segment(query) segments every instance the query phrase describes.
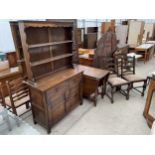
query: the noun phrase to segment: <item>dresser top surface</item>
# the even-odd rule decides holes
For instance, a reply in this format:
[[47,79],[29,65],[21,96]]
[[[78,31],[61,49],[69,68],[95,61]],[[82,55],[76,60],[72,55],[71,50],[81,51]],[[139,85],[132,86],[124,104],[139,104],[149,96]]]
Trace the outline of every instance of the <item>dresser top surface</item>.
[[72,69],[67,69],[60,71],[59,72],[45,77],[39,80],[34,84],[33,85],[29,83],[27,84],[30,86],[43,92],[46,91],[51,88],[64,81],[72,77],[73,77],[78,74],[82,72],[83,71],[79,71],[75,69],[70,68]]
[[81,65],[74,65],[75,69],[77,69],[79,71],[83,71],[83,74],[86,76],[88,76],[92,78],[97,79],[99,80],[103,78],[109,74],[109,71],[107,70],[100,69],[92,67]]

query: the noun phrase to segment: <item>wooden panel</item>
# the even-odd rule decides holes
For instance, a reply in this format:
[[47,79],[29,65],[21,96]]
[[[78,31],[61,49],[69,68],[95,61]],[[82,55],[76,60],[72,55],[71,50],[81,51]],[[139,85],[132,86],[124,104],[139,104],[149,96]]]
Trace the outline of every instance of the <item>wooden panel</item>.
[[[54,88],[47,91],[47,96],[49,99],[53,98],[51,99],[55,100],[59,99],[59,97],[64,95],[66,90],[67,90],[68,86],[67,88],[67,83],[63,82],[64,83],[61,83],[54,87]],[[51,103],[52,105],[52,102]]]
[[28,28],[26,29],[27,43],[31,45],[32,44],[44,43],[48,42],[48,29],[46,28]]
[[[77,105],[82,102],[82,89],[80,80],[78,80],[82,78],[82,72],[78,71],[73,68],[73,61],[78,56],[76,48],[75,37],[75,20],[51,20],[51,22],[39,21],[24,21],[18,22],[22,47],[24,54],[24,58],[26,65],[28,77],[27,85],[31,88],[32,107],[32,111],[35,124],[36,122],[47,128],[48,134],[50,131],[52,126],[66,115],[71,109]],[[69,81],[72,80],[72,82]]]
[[72,53],[71,50],[72,52],[72,44],[71,43],[69,44],[64,44],[57,46],[53,46],[52,49],[53,56],[58,56],[63,54]]
[[102,25],[102,30],[101,28],[102,33],[103,33],[107,32],[110,27],[113,31],[114,33],[115,29],[115,22],[113,21],[110,22],[103,22]]
[[47,59],[45,58],[50,57],[49,47],[43,47],[39,48],[31,49],[29,50],[30,54],[30,62],[32,62]]
[[18,78],[20,75],[21,77],[21,72],[20,72],[18,67],[14,67],[16,68],[11,68],[3,71],[1,72],[0,73],[0,82],[2,83],[4,96],[8,96],[9,95],[8,90],[6,85],[6,81],[8,81]]
[[47,127],[46,121],[45,112],[41,110],[35,106],[33,104],[33,109],[32,107],[33,113],[36,114],[32,117],[35,117],[32,119],[36,120],[34,121],[44,126],[45,127]]
[[42,94],[38,91],[34,91],[33,89],[29,90],[31,91],[31,95],[32,103],[33,104],[37,103],[37,107],[41,107],[39,108],[42,109],[45,107],[43,100]]
[[72,40],[72,28],[53,28],[55,29],[51,29],[51,34],[49,35],[52,35],[52,40],[50,41],[55,42],[67,40]]
[[6,53],[6,57],[9,62],[9,66],[12,67],[16,67],[17,65],[17,59],[16,52],[8,52],[10,53]]
[[96,48],[97,42],[97,33],[87,33],[89,34],[85,34],[84,37],[84,47],[87,48],[91,49]]
[[[61,68],[67,67],[68,63],[72,64],[71,60],[76,56],[73,55],[77,54],[74,51],[76,46],[75,43],[74,32],[75,28],[74,27],[74,23],[70,22],[66,22],[64,23],[60,20],[52,20],[52,22],[43,22],[37,21],[33,22],[31,21],[19,22],[19,27],[22,43],[22,48],[23,48],[26,65],[27,70],[29,79],[30,80],[34,82],[35,81],[41,77],[45,76],[50,73]],[[58,61],[53,63],[57,58],[57,56],[61,56],[65,54],[73,54],[69,56],[72,58],[64,57],[59,57],[60,61],[58,65]],[[37,68],[41,68],[40,70]],[[42,69],[45,68],[44,70]]]
[[35,78],[36,78],[43,75],[44,74],[50,73],[51,71],[51,65],[52,64],[48,63],[43,66],[39,65],[41,66],[36,66],[32,68],[33,74]]
[[84,58],[80,57],[80,64],[83,65],[88,66],[92,66],[93,64],[93,59],[89,58]]
[[99,81],[87,76],[86,77],[85,75],[84,79],[83,83],[84,81],[83,90],[83,95],[84,97],[88,97],[92,94],[96,92],[94,91],[96,91],[98,87]]

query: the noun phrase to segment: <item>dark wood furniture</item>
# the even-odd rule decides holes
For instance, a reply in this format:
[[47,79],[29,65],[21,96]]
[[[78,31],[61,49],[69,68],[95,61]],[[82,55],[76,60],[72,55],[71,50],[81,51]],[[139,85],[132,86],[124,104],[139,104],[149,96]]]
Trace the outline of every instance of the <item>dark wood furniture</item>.
[[7,91],[6,81],[9,81],[14,79],[20,76],[21,76],[21,72],[19,71],[19,67],[12,67],[14,68],[10,68],[1,72],[0,73],[0,81],[3,86],[3,90],[4,96],[8,96],[9,94],[8,89]]
[[155,120],[155,80],[153,79],[151,79],[148,91],[146,102],[143,114],[146,119],[149,126],[150,128]]
[[103,33],[107,32],[110,27],[114,33],[115,31],[115,20],[111,20],[110,22],[103,22],[102,25],[101,29],[102,33]]
[[76,31],[76,35],[75,33],[76,37],[77,47],[80,48],[82,48],[84,45],[84,28],[77,28]]
[[17,65],[17,59],[16,52],[14,51],[9,51],[11,52],[7,52],[6,55],[6,59],[7,59],[9,63],[9,67],[11,68],[12,67],[17,67],[18,63]]
[[3,92],[1,91],[3,91],[1,81],[0,83],[0,103],[3,107],[7,107],[6,106],[4,102]]
[[84,54],[79,55],[79,63],[82,65],[89,66],[93,66],[94,52],[95,51],[91,49],[87,51],[89,52]]
[[[4,103],[8,109],[12,109],[11,110],[15,115],[20,116],[24,114],[29,111],[30,111],[29,106],[30,108],[30,102],[31,102],[30,100],[29,89],[27,85],[22,82],[26,79],[22,77],[18,77],[18,78],[8,81],[6,81],[7,86],[9,94],[10,95],[6,97],[2,96],[4,97]],[[18,114],[17,109],[18,108],[22,106],[25,105],[26,105],[26,109],[29,109],[27,110],[23,113],[22,114]],[[3,90],[2,89],[2,93],[3,95]]]
[[84,78],[83,79],[83,96],[85,97],[93,100],[95,107],[97,104],[97,98],[99,94],[98,88],[101,86],[102,89],[101,94],[100,92],[102,98],[104,97],[105,93],[105,89],[107,81],[109,75],[109,71],[107,70],[97,69],[97,68],[81,65],[74,65],[75,69],[78,71],[83,71]]
[[96,48],[97,44],[97,37],[98,31],[98,27],[87,27],[86,30],[87,28],[86,32],[87,31],[84,35],[84,48],[86,48],[91,49]]
[[69,112],[78,105],[82,103],[82,72],[78,71],[73,68],[73,63],[75,59],[76,55],[78,55],[76,48],[74,29],[75,24],[73,21],[57,20],[50,20],[50,22],[36,21],[27,21],[18,23],[22,45],[24,53],[24,58],[26,66],[28,78],[27,84],[30,88],[30,93],[32,101],[32,108],[34,123],[38,123],[47,129],[47,132],[50,133],[52,126],[65,116]]
[[[102,58],[103,62],[103,69],[106,69],[110,71],[110,74],[108,80],[108,86],[112,87],[111,88],[111,95],[105,90],[107,97],[110,99],[111,103],[114,103],[114,93],[118,91],[127,98],[125,99],[128,100],[129,98],[130,87],[130,83],[126,80],[122,78],[120,73],[118,69],[119,67],[119,58],[120,57],[116,56],[112,58],[110,57],[104,57]],[[125,86],[127,87],[124,89],[120,87]]]
[[21,38],[19,30],[19,26],[17,21],[11,21],[10,24],[11,29],[14,43],[16,51],[16,55],[17,63],[21,72],[22,72],[22,75],[25,76],[27,75],[26,65],[24,59],[23,46],[22,48]]
[[154,50],[153,55],[155,58],[155,40],[150,40],[145,43],[147,44],[153,44],[154,46]]
[[142,58],[138,59],[144,61],[144,64],[149,60],[151,49],[155,50],[154,49],[154,44],[143,44],[141,45],[136,47],[135,50],[137,54],[142,54],[143,55]]
[[89,34],[85,34],[84,37],[84,47],[87,48],[96,48],[97,44],[97,33],[87,33]]
[[[142,97],[143,96],[144,96],[145,91],[147,86],[147,78],[145,78],[141,76],[136,74],[135,67],[135,57],[130,57],[125,54],[121,54],[123,55],[120,55],[121,67],[120,66],[121,72],[121,76],[130,83],[130,90],[133,89],[140,93]],[[142,90],[138,89],[141,88],[142,88]],[[137,85],[138,83],[138,87]]]
[[[94,54],[95,50],[93,49],[82,49],[81,48],[81,53],[82,53],[82,51],[83,50],[84,51],[85,50],[86,52],[83,52],[83,53],[84,54],[80,54],[79,55],[79,63],[82,65],[89,66],[93,66]],[[115,52],[115,55],[122,54],[127,54],[128,52],[129,46],[127,45],[121,45],[120,47],[120,45],[116,48],[118,48],[117,51],[119,52]]]

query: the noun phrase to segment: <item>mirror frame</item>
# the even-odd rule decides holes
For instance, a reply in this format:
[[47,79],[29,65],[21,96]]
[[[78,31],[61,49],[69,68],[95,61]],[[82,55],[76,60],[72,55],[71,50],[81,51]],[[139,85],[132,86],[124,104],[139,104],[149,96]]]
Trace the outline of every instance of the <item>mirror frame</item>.
[[148,91],[147,96],[146,102],[144,110],[143,115],[146,119],[149,127],[151,128],[153,123],[155,120],[155,118],[149,114],[149,111],[150,107],[153,94],[154,92],[155,94],[155,80],[151,79]]

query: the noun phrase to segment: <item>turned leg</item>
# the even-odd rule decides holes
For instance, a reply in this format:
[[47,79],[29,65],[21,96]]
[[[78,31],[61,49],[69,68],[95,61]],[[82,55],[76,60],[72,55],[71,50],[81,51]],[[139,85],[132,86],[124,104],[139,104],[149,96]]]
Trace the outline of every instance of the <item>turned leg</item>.
[[29,103],[26,103],[26,109],[29,109]]
[[114,101],[114,87],[111,87],[111,103],[115,102]]
[[126,97],[126,100],[129,100],[129,96],[130,88],[131,87],[130,84],[128,84]]
[[104,79],[102,87],[102,91],[101,95],[102,99],[103,99],[106,92],[106,81]]
[[130,91],[133,87],[133,83],[130,83]]
[[14,106],[12,107],[13,113],[17,116],[18,115],[17,112],[16,108]]
[[94,99],[94,106],[98,105],[97,104],[97,100],[98,92],[98,88],[95,92]]
[[48,124],[47,133],[48,134],[52,133],[51,132],[51,128]]
[[147,84],[147,80],[144,80],[143,89],[141,95],[141,96],[145,96],[144,95],[146,88]]
[[80,105],[83,105],[83,99],[81,99]]

